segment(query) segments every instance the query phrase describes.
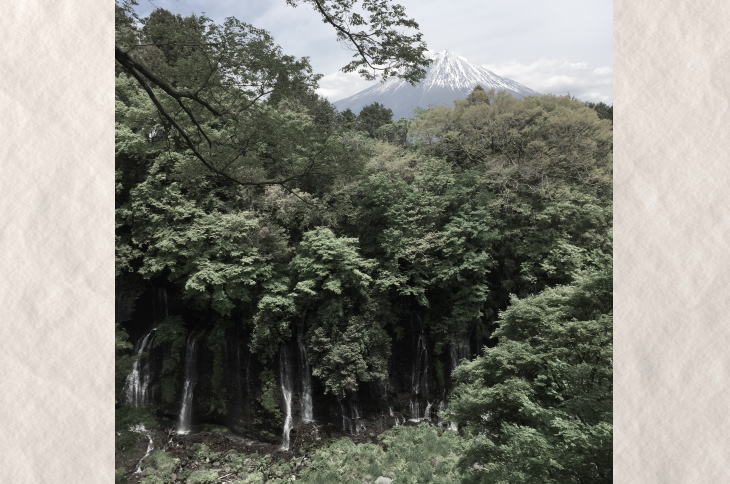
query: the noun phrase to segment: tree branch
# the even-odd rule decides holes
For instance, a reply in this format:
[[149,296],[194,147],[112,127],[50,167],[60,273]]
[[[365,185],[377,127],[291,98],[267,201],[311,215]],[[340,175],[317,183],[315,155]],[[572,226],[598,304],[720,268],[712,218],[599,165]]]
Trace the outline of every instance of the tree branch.
[[324,8],[320,0],[312,0],[318,10],[325,20],[344,36],[348,38],[355,47],[365,63],[371,68],[375,70],[383,70],[385,69],[376,67],[371,64],[367,55],[363,50],[358,41],[354,37],[352,33],[334,20]]
[[187,98],[199,103],[211,112],[214,116],[220,116],[221,114],[218,110],[214,108],[207,102],[194,93],[185,91],[178,91],[156,75],[142,64],[135,60],[127,53],[115,46],[115,59],[127,70],[135,70],[141,75],[160,88],[166,93],[175,99],[179,102],[183,98]]

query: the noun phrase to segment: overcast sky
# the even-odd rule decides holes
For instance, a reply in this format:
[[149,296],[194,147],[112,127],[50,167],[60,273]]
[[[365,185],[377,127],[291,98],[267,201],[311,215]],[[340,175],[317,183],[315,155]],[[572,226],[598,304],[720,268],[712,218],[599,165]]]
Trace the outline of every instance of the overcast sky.
[[[499,75],[513,79],[539,92],[572,95],[584,100],[612,102],[612,0],[399,0],[409,14],[418,21],[429,49],[434,51],[447,50],[466,57],[472,63],[485,65]],[[351,52],[337,42],[332,28],[322,22],[311,6],[304,4],[294,9],[283,0],[139,0],[138,12],[144,16],[157,6],[182,14],[203,13],[217,21],[232,16],[269,31],[287,54],[309,57],[315,70],[326,75],[320,82],[319,92],[333,101],[350,95],[371,84],[354,75],[337,72],[351,58]]]

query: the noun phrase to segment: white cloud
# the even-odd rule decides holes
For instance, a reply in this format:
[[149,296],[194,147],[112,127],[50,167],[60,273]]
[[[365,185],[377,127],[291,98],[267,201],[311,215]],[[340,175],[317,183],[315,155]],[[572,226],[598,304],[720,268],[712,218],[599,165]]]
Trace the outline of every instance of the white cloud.
[[[488,9],[484,7],[484,0],[459,0],[446,7],[442,0],[398,0],[419,23],[424,37],[431,50],[448,49],[461,54],[474,63],[485,63],[498,74],[515,80],[540,92],[571,95],[586,100],[611,102],[612,0],[490,0]],[[308,56],[316,72],[332,72],[349,62],[352,53],[336,40],[334,29],[324,23],[312,6],[303,1],[298,8],[292,8],[283,0],[139,0],[139,12],[144,15],[157,6],[184,14],[204,11],[219,22],[226,16],[233,16],[270,31],[285,53],[297,56]],[[369,85],[357,75],[338,72],[321,79],[319,93],[333,101],[349,96]],[[585,62],[572,62],[556,59],[580,59]],[[511,62],[515,58],[522,62]]]
[[568,94],[585,101],[612,103],[612,69],[608,66],[601,66],[593,67],[584,62],[573,62],[555,59],[541,59],[531,63],[524,63],[514,62],[498,64],[492,64],[485,66],[497,74],[517,81],[538,92],[562,95]]
[[[579,99],[587,101],[612,103],[612,68],[608,66],[593,67],[584,62],[572,62],[564,60],[550,59],[541,59],[535,62],[527,63],[512,62],[500,64],[487,64],[486,67],[501,76],[517,81],[538,92],[562,95],[569,94]],[[333,102],[349,96],[373,84],[373,81],[366,81],[356,74],[338,71],[323,77],[319,83],[318,93]]]
[[374,81],[368,81],[354,73],[345,73],[340,71],[323,76],[319,82],[319,87],[316,92],[332,102],[345,98],[372,85]]

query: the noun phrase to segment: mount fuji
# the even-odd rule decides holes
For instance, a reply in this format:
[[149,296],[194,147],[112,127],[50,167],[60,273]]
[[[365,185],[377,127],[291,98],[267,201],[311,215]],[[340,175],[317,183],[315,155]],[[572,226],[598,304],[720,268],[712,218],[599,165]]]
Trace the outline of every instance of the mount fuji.
[[349,108],[357,114],[363,106],[378,102],[392,110],[394,119],[412,116],[415,108],[439,105],[450,105],[454,100],[465,97],[478,85],[487,90],[494,88],[498,91],[504,91],[518,98],[540,94],[515,81],[500,76],[483,66],[472,64],[465,58],[446,51],[427,54],[433,60],[423,80],[414,86],[401,79],[392,78],[367,88],[349,97],[334,102],[335,107],[341,111]]

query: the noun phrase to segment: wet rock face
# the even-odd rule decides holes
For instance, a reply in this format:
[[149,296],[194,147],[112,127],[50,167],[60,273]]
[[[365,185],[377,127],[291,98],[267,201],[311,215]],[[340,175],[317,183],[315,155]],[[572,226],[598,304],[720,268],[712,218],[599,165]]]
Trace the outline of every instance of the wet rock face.
[[[445,390],[432,379],[434,365],[443,364],[438,358],[448,361],[449,355],[432,356],[426,336],[420,335],[412,339],[413,347],[403,351],[394,360],[388,381],[364,383],[356,393],[350,394],[341,401],[325,393],[303,358],[298,354],[299,344],[293,344],[288,348],[287,371],[281,372],[282,363],[276,358],[275,367],[268,370],[272,379],[269,384],[274,407],[279,409],[280,420],[260,407],[266,397],[261,375],[267,369],[257,363],[244,344],[242,352],[235,351],[235,345],[227,346],[224,364],[224,405],[219,405],[212,413],[213,403],[211,382],[214,370],[211,350],[206,347],[205,336],[200,337],[196,346],[192,346],[193,338],[188,337],[180,359],[180,380],[177,385],[174,408],[163,410],[157,389],[159,370],[153,369],[148,385],[150,390],[145,392],[150,410],[162,411],[170,420],[174,419],[181,432],[197,431],[209,424],[223,425],[247,435],[278,435],[280,445],[284,436],[285,417],[289,417],[288,432],[300,434],[314,428],[322,430],[332,427],[341,433],[355,436],[383,430],[413,420],[436,420],[439,402],[445,399]],[[150,345],[150,367],[161,367],[169,345]],[[282,385],[282,375],[286,376]]]
[[[143,406],[182,432],[197,432],[209,425],[223,425],[239,434],[282,445],[288,431],[290,443],[294,446],[327,436],[346,435],[357,437],[381,432],[393,426],[422,421],[439,422],[438,413],[450,387],[450,373],[459,360],[470,356],[469,334],[465,334],[463,340],[436,345],[427,321],[422,321],[416,312],[406,308],[403,313],[405,331],[392,337],[389,373],[385,380],[361,383],[357,392],[349,393],[342,400],[325,393],[323,385],[312,373],[302,328],[296,328],[289,341],[280,348],[286,348],[286,371],[282,372],[281,358],[266,359],[250,350],[250,328],[243,324],[232,324],[224,329],[212,327],[206,314],[187,311],[183,303],[171,291],[154,289],[140,297],[130,320],[123,323],[134,345],[131,353],[143,355],[128,377],[129,400]],[[162,324],[174,318],[174,329]]]

